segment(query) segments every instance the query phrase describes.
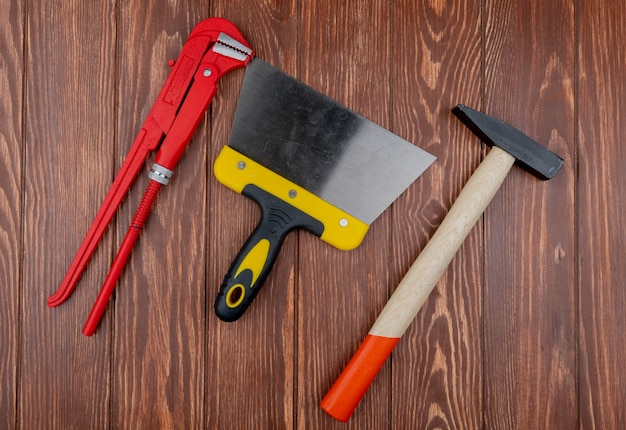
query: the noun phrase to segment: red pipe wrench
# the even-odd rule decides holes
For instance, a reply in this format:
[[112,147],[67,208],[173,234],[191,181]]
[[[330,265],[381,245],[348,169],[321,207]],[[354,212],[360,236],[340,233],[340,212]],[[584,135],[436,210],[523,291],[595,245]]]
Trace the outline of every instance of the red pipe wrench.
[[95,332],[117,281],[143,226],[161,186],[168,183],[174,168],[217,91],[217,82],[225,73],[248,64],[254,56],[253,51],[234,24],[222,18],[210,18],[201,22],[193,29],[135,140],[63,280],[61,286],[47,301],[49,307],[58,306],[70,296],[110,222],[143,165],[149,153],[160,147],[149,175],[150,182],[129,229],[122,243],[82,332],[89,337]]

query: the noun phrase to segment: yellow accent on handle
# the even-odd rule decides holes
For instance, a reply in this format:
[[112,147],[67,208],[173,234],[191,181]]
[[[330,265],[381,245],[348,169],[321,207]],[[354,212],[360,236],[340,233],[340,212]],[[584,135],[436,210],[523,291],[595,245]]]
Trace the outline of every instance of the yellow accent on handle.
[[355,248],[361,243],[370,226],[361,221],[265,167],[226,145],[222,149],[215,162],[214,169],[215,176],[221,183],[237,192],[241,193],[246,185],[253,184],[286,202],[321,222],[324,226],[324,232],[320,238],[335,247],[344,250],[350,250]]
[[241,263],[234,277],[235,279],[242,272],[247,269],[253,272],[250,288],[253,288],[262,270],[265,265],[270,247],[270,242],[266,239],[261,239],[247,254]]
[[[237,284],[232,286],[229,290],[226,295],[225,301],[227,306],[232,309],[237,308],[243,301],[245,297],[245,287],[241,284]],[[240,295],[233,301],[233,296],[236,292]]]

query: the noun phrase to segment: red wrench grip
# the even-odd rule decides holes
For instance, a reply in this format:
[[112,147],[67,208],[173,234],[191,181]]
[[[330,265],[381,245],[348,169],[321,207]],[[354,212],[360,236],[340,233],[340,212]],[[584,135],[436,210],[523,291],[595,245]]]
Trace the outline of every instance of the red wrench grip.
[[[190,89],[189,94],[156,156],[155,163],[160,166],[169,170],[174,168],[180,158],[210,103],[217,92],[216,81],[219,76],[213,64],[207,63],[202,63],[196,73],[196,77]],[[152,180],[146,191],[129,229],[114,260],[93,308],[83,329],[83,334],[90,336],[94,333],[101,319],[114,288],[129,257],[132,249],[147,218],[162,183]]]
[[87,336],[91,336],[96,330],[103,315],[110,297],[125,265],[149,215],[162,184],[156,181],[151,180],[148,186],[115,258],[112,264],[108,274],[82,331]]
[[149,152],[155,149],[149,142],[158,143],[162,135],[160,129],[153,127],[146,127],[141,130],[123,163],[114,181],[88,231],[58,290],[48,298],[47,303],[49,307],[55,307],[64,302],[72,293],[79,279],[87,265],[119,206],[127,193],[130,186],[135,179]]

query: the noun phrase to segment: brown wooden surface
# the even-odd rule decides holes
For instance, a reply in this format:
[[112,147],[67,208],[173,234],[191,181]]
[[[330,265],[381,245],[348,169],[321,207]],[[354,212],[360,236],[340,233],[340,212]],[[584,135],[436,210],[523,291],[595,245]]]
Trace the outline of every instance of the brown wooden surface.
[[506,11],[498,1],[485,3],[485,87],[490,89],[485,95],[484,103],[499,113],[500,117],[523,129],[564,158],[567,168],[553,180],[547,183],[535,180],[528,174],[518,169],[511,174],[494,203],[486,212],[483,319],[485,381],[484,404],[485,420],[503,428],[576,428],[578,419],[575,413],[578,404],[576,348],[576,237],[574,188],[576,172],[574,118],[575,47],[574,4],[568,1],[535,2]]
[[[132,428],[282,429],[381,428],[621,429],[626,427],[625,313],[626,299],[625,145],[626,83],[626,8],[622,2],[452,0],[327,2],[320,0],[179,2],[20,0],[0,0],[0,425],[1,429]],[[373,224],[363,244],[352,252],[338,251],[306,232],[290,234],[262,293],[240,321],[223,324],[211,309],[223,274],[260,215],[254,203],[219,184],[212,175],[212,162],[228,139],[244,70],[223,77],[215,100],[178,167],[171,184],[162,191],[96,334],[90,339],[79,334],[146,185],[145,174],[137,180],[68,302],[50,310],[45,301],[57,288],[113,178],[168,73],[167,60],[176,57],[193,26],[209,16],[225,16],[240,28],[260,57],[439,157],[435,164]],[[552,181],[542,182],[514,168],[348,423],[343,425],[324,414],[317,405],[369,329],[386,300],[436,228],[486,150],[449,112],[459,102],[501,117],[565,158],[564,170]]]

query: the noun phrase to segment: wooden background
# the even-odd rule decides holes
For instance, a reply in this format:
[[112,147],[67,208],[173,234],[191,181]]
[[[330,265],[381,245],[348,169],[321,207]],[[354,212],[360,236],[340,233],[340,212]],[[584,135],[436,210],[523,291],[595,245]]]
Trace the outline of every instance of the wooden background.
[[[206,428],[211,429],[423,429],[427,428],[572,429],[626,429],[625,311],[626,299],[626,218],[624,214],[626,162],[626,3],[565,0],[378,0],[132,1],[0,0],[0,429]],[[95,337],[79,334],[148,179],[140,175],[70,300],[56,309],[47,308],[45,299],[56,290],[169,70],[167,60],[176,57],[194,25],[210,16],[225,16],[239,27],[259,56],[439,157],[436,163],[373,224],[363,245],[351,252],[338,251],[307,233],[291,234],[263,291],[242,320],[229,324],[218,321],[211,308],[223,274],[260,215],[254,203],[220,185],[212,175],[212,162],[228,138],[244,70],[228,74],[169,186],[163,190]],[[320,411],[319,402],[367,332],[391,292],[435,230],[486,150],[449,112],[459,102],[510,122],[566,159],[564,169],[553,181],[543,182],[518,169],[513,170],[349,422],[342,425]]]

